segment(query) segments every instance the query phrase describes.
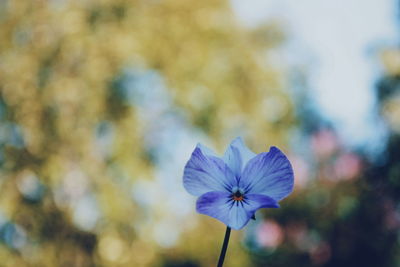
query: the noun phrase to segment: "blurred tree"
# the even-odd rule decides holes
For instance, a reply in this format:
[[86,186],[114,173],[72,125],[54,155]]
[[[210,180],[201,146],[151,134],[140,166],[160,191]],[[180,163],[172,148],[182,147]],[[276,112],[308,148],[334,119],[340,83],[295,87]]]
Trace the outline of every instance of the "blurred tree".
[[[285,39],[276,26],[267,25],[253,31],[243,29],[237,24],[227,1],[140,1],[116,0],[86,1],[40,0],[36,1],[0,1],[0,8],[0,191],[0,258],[3,266],[169,266],[177,262],[183,266],[195,265],[210,266],[218,256],[221,226],[204,218],[197,227],[194,219],[184,214],[175,218],[181,209],[179,201],[171,206],[168,200],[180,191],[180,174],[170,178],[174,185],[160,177],[159,165],[180,155],[176,160],[182,169],[185,160],[178,149],[183,125],[191,132],[207,135],[218,145],[223,146],[235,135],[246,135],[255,150],[261,151],[266,141],[284,146],[289,128],[293,123],[291,102],[283,90],[283,72],[272,67],[265,56]],[[230,266],[247,265],[247,256],[234,241],[229,251],[236,257],[226,263]],[[174,236],[167,236],[181,228],[187,232],[180,243],[174,244]],[[166,142],[175,146],[171,157],[162,148]],[[170,127],[172,135],[163,140],[161,128]],[[159,242],[173,248],[163,249]]]
[[245,242],[249,250],[253,252],[252,261],[255,266],[324,266],[329,267],[344,266],[380,266],[391,267],[400,265],[400,243],[398,238],[400,231],[400,79],[400,51],[397,47],[385,49],[381,52],[384,72],[376,85],[377,110],[381,119],[387,130],[387,139],[381,139],[383,152],[377,151],[373,157],[367,157],[363,148],[352,150],[344,146],[342,142],[335,133],[335,129],[319,115],[317,111],[306,100],[308,98],[304,76],[298,71],[295,80],[298,94],[295,100],[295,108],[299,123],[299,128],[293,150],[292,160],[296,176],[296,192],[279,210],[269,211],[256,227],[248,229]]

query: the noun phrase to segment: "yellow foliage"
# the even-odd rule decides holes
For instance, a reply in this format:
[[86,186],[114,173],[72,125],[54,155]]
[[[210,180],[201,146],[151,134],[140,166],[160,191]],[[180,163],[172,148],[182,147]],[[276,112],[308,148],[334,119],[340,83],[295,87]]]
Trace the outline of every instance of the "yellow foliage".
[[[219,222],[194,214],[194,203],[191,214],[175,218],[170,209],[180,211],[167,200],[183,188],[178,186],[173,190],[165,186],[159,175],[162,169],[152,154],[158,147],[149,147],[158,130],[172,125],[168,116],[178,122],[175,130],[178,136],[181,123],[189,133],[195,133],[221,149],[235,136],[244,135],[255,152],[266,151],[266,144],[285,144],[285,138],[292,121],[292,105],[284,90],[283,72],[269,64],[266,57],[282,39],[274,25],[254,30],[245,29],[236,21],[227,1],[129,0],[75,1],[57,0],[17,1],[0,2],[0,78],[1,102],[5,112],[0,112],[1,123],[19,131],[24,143],[20,146],[2,141],[3,162],[1,166],[0,209],[9,222],[23,229],[16,237],[23,241],[0,246],[0,258],[3,266],[162,266],[166,260],[178,261],[191,260],[203,266],[213,265],[217,259],[224,229]],[[161,101],[142,106],[140,100],[125,94],[126,78],[154,77],[154,81],[144,85],[148,91],[161,87],[165,97],[156,93],[152,97]],[[234,234],[228,253],[227,266],[248,266],[247,252],[240,247],[240,234]],[[28,185],[40,186],[43,191],[40,200],[28,200],[18,186],[19,178]],[[150,203],[157,197],[166,200],[154,204],[143,204],[131,195],[144,193],[143,199]],[[181,171],[189,154],[178,151]],[[97,138],[98,134],[104,127],[107,138]],[[181,177],[179,172],[176,177],[171,177],[176,184],[180,184]],[[135,191],[136,184],[143,184],[144,191]],[[13,134],[2,133],[2,139],[11,138]],[[24,178],[29,173],[33,173],[39,182],[32,178]],[[174,227],[179,230],[175,236],[169,231]],[[156,239],[163,235],[162,242]]]

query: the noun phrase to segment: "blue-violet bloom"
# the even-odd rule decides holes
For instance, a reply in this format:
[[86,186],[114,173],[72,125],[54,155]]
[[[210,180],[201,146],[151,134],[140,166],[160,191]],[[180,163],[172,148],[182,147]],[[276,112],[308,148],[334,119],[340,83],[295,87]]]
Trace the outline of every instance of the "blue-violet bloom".
[[197,212],[213,217],[221,221],[229,227],[237,230],[243,228],[254,215],[259,208],[279,208],[278,202],[290,194],[293,190],[294,176],[290,162],[284,154],[276,147],[271,147],[269,152],[256,154],[247,148],[242,139],[239,137],[234,139],[221,158],[205,146],[198,144],[191,156],[184,169],[183,183],[186,190],[191,194],[199,197],[196,204]]

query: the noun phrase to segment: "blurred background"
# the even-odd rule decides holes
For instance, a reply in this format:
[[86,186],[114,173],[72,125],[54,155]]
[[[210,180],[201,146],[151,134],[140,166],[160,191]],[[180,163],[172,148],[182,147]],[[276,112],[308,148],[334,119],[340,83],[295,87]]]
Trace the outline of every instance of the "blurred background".
[[304,0],[215,0],[189,1],[167,0],[0,0],[0,266],[136,266],[185,267],[214,266],[218,258],[225,228],[219,221],[195,213],[195,199],[184,190],[182,184],[183,168],[198,141],[222,153],[233,137],[242,136],[250,148],[258,153],[275,144],[289,155],[295,171],[295,189],[293,194],[282,202],[280,209],[261,210],[243,231],[233,231],[225,266],[286,266],[381,266],[400,266],[400,95],[399,2],[395,0],[340,0],[332,1]]

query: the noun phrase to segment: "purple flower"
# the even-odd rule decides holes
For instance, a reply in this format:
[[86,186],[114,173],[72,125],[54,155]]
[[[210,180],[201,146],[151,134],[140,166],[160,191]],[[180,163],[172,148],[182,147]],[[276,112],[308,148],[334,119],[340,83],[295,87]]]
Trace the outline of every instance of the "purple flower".
[[294,179],[291,164],[285,155],[277,147],[271,147],[269,152],[264,152],[259,154],[255,154],[247,148],[239,136],[230,145],[225,152],[222,158],[215,155],[213,151],[200,144],[197,145],[185,167],[184,171],[183,182],[185,189],[191,194],[199,197],[196,206],[197,212],[213,217],[221,221],[228,226],[237,230],[243,228],[254,215],[257,210],[261,208],[275,208],[279,207],[278,202],[287,196],[292,192]]

